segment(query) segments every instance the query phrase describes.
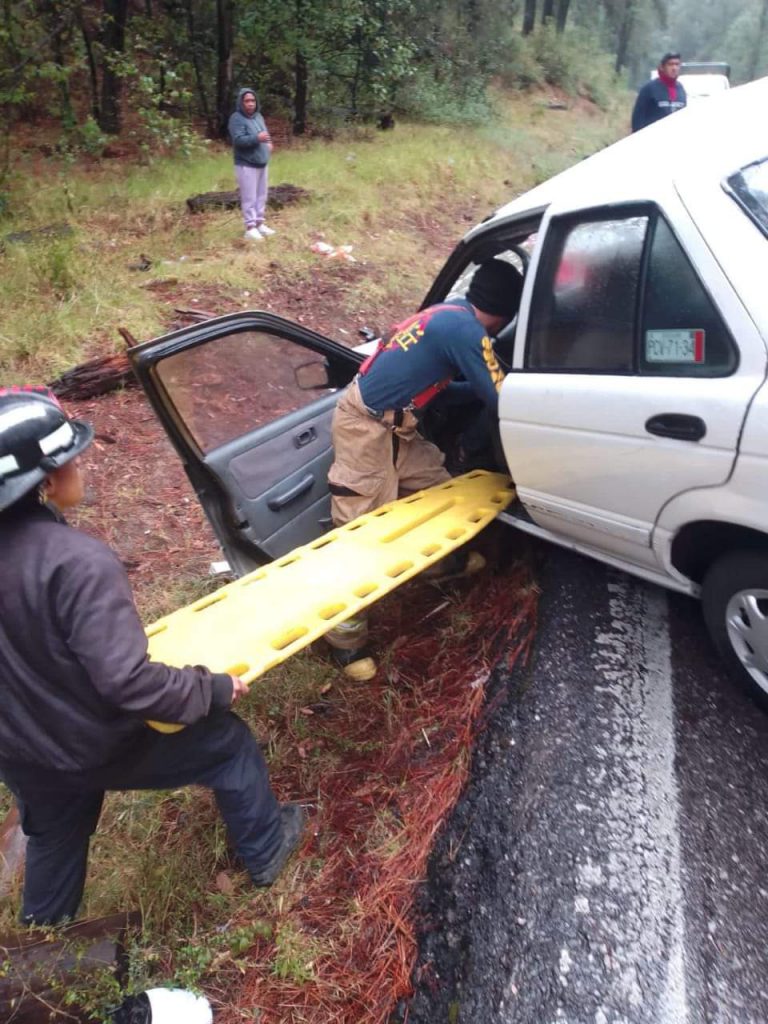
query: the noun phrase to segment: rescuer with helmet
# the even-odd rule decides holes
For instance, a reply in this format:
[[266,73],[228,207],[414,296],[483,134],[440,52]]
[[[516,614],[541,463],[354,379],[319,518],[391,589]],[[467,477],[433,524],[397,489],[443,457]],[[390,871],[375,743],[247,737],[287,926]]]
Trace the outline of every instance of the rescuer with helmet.
[[[83,893],[89,845],[107,790],[166,789],[197,783],[212,789],[236,851],[256,885],[271,885],[299,841],[305,816],[299,805],[279,805],[270,787],[266,764],[254,736],[229,707],[247,688],[236,676],[216,674],[201,666],[173,667],[148,660],[146,637],[137,613],[125,571],[116,554],[99,541],[68,525],[61,515],[82,501],[84,484],[79,457],[94,439],[91,426],[68,417],[52,394],[44,388],[0,388],[0,722],[0,778],[14,794],[28,841],[21,920],[31,924],[53,924],[75,917]],[[183,724],[188,728],[169,735],[150,730],[144,719]]]

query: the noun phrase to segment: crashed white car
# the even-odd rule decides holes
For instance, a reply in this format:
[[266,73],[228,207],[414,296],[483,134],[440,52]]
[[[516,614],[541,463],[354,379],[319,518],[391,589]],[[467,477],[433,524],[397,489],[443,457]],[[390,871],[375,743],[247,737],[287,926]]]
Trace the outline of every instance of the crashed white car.
[[[498,341],[498,352],[510,369],[501,389],[497,458],[515,479],[519,501],[502,519],[512,526],[586,554],[666,587],[702,597],[707,625],[718,648],[758,698],[768,698],[768,136],[768,78],[695,105],[619,142],[504,206],[462,238],[426,296],[425,305],[464,291],[476,265],[492,256],[513,261],[526,272],[520,316]],[[130,353],[138,376],[178,450],[232,566],[241,573],[321,534],[328,526],[327,472],[332,458],[330,422],[338,391],[354,376],[362,354],[270,313],[234,313],[140,345]],[[460,417],[441,415],[438,403],[424,416],[424,430],[449,449]],[[256,422],[250,398],[257,390],[270,415]]]

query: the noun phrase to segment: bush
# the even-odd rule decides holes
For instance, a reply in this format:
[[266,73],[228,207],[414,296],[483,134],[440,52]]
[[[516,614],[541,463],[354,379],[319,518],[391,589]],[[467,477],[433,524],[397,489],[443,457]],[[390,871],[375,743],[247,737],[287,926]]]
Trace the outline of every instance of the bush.
[[514,88],[528,88],[545,84],[560,88],[571,96],[583,96],[605,109],[611,106],[619,79],[613,70],[611,57],[600,50],[592,36],[581,28],[574,27],[558,34],[553,24],[549,22],[527,37],[517,37],[510,52],[510,60],[500,74],[503,85]]

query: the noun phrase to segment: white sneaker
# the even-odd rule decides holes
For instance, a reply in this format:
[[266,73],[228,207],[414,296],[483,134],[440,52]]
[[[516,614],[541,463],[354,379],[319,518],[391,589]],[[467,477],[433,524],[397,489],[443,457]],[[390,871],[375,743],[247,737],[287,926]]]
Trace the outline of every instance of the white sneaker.
[[263,222],[257,229],[263,237],[271,236],[275,234],[275,230],[270,228]]
[[253,227],[246,230],[244,236],[246,239],[263,241],[263,236],[261,232],[258,227]]

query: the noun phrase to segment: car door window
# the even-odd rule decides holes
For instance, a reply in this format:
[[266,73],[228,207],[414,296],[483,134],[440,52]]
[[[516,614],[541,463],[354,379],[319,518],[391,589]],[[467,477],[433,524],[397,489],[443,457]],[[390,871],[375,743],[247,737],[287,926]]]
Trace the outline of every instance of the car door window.
[[[213,342],[198,345],[167,356],[157,363],[156,372],[168,397],[195,444],[204,454],[255,429],[314,402],[326,392],[316,382],[324,379],[324,359],[315,353],[263,331],[246,330],[222,336]],[[319,372],[312,373],[315,363]]]
[[724,376],[734,371],[737,361],[735,347],[722,320],[704,289],[688,259],[666,222],[660,217],[655,223],[650,247],[642,326],[639,369],[643,375],[686,376]]
[[600,372],[624,372],[632,370],[634,359],[634,329],[643,250],[648,224],[646,216],[628,216],[584,222],[562,221],[552,227],[534,291],[526,365],[531,369]]
[[689,259],[664,218],[653,207],[644,212],[635,208],[620,216],[565,217],[552,221],[546,238],[531,305],[525,364],[528,369],[561,372],[640,374],[658,376],[721,376],[733,373],[738,361],[736,346]]

